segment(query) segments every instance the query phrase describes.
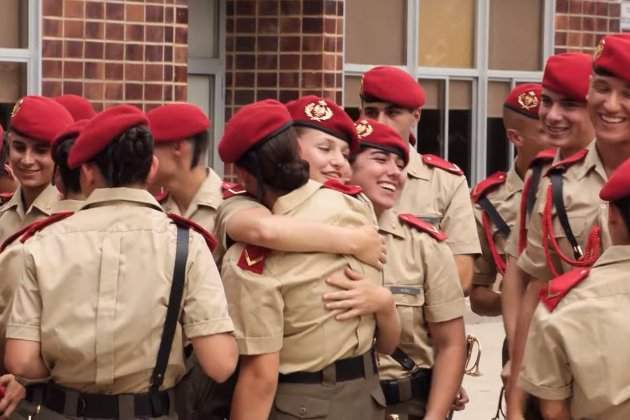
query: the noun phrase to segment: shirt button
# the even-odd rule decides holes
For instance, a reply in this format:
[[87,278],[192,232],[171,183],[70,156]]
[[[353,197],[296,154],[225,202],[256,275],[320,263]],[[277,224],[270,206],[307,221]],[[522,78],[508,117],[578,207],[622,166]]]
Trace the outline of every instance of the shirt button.
[[301,407],[299,410],[299,414],[303,416],[304,415],[307,413],[307,409],[305,407]]

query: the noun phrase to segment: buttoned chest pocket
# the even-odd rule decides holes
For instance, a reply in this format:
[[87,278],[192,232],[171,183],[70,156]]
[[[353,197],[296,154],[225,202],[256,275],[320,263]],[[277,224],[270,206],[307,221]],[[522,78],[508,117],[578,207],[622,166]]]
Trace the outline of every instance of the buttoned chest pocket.
[[[569,219],[569,223],[572,232],[583,252],[587,241],[587,237],[590,230],[590,224],[596,220],[596,217],[575,217],[571,216]],[[574,258],[573,248],[567,234],[563,228],[557,215],[553,219],[553,227],[554,231],[553,234],[557,241],[563,253],[569,257]]]
[[391,285],[389,288],[394,298],[399,315],[402,329],[401,334],[401,344],[414,344],[415,331],[425,324],[423,311],[425,300],[424,291],[423,287],[403,285]]
[[294,394],[278,392],[274,404],[274,408],[270,416],[270,420],[310,419],[323,419],[328,417],[330,402],[328,398],[324,397],[320,398],[313,396],[307,396],[299,394]]

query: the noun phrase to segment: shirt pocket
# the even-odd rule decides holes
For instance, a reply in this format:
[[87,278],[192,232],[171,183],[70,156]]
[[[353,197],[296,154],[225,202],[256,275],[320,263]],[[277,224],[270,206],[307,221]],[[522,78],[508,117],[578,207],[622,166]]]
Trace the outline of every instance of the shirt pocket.
[[399,315],[402,329],[400,343],[403,344],[413,344],[415,341],[414,329],[425,323],[424,318],[423,309],[425,302],[424,287],[404,285],[390,285],[389,288],[394,298]]
[[323,419],[328,417],[330,403],[329,399],[295,394],[278,392],[274,404],[275,412],[270,417],[270,419],[279,420],[302,419]]

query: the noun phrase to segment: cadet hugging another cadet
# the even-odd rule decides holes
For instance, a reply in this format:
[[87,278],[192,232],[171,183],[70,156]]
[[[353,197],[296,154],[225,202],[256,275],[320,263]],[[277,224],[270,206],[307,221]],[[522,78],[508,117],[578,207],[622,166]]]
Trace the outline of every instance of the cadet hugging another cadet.
[[464,408],[469,398],[461,386],[466,355],[464,296],[470,293],[472,309],[483,315],[503,314],[506,328],[505,369],[509,419],[624,419],[630,417],[625,361],[610,343],[623,338],[627,289],[621,275],[628,256],[630,166],[623,161],[630,156],[630,40],[621,34],[604,37],[593,58],[579,54],[561,54],[548,58],[541,84],[518,84],[504,101],[505,132],[518,154],[509,172],[493,174],[470,191],[460,168],[435,156],[418,154],[413,133],[421,117],[425,91],[412,77],[398,68],[379,66],[363,74],[360,119],[354,123],[334,101],[310,95],[285,104],[269,100],[246,105],[229,120],[218,150],[224,163],[233,163],[239,183],[225,183],[205,164],[210,120],[196,105],[169,103],[146,113],[124,104],[96,114],[86,99],[68,94],[54,99],[30,95],[17,102],[3,136],[0,221],[0,322],[3,396],[0,405],[3,415],[13,418],[350,419],[443,419]]

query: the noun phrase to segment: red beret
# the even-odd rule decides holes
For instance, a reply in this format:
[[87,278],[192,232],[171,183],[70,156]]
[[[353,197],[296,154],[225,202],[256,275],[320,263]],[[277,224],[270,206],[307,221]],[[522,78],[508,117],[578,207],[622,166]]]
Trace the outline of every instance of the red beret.
[[504,101],[504,107],[533,119],[538,119],[538,114],[541,98],[542,85],[531,83],[517,85],[509,94]]
[[139,109],[130,105],[117,105],[109,108],[93,117],[83,129],[77,139],[69,154],[68,161],[68,165],[71,169],[75,169],[82,164],[88,162],[103,150],[115,139],[130,128],[140,125],[148,125],[148,120],[143,112]]
[[600,42],[593,56],[593,67],[595,71],[599,70],[603,70],[627,82],[630,82],[630,36],[621,34],[619,35],[610,35],[603,38]]
[[60,133],[58,135],[51,144],[51,152],[53,153],[58,145],[64,140],[70,138],[74,138],[78,137],[83,129],[85,128],[89,121],[88,119],[84,119],[76,121],[70,125]]
[[292,118],[285,105],[275,100],[268,99],[249,104],[243,107],[236,113],[232,117],[227,124],[222,138],[218,147],[218,151],[221,158],[225,163],[233,163],[237,161],[251,148],[282,132],[292,126]]
[[589,55],[580,53],[564,53],[551,56],[547,60],[543,76],[542,87],[547,89],[576,101],[586,102],[586,96],[588,92],[590,81],[590,77],[592,70],[592,60]]
[[9,129],[30,139],[47,143],[51,143],[58,133],[74,122],[72,116],[65,108],[55,101],[49,98],[41,96],[26,96],[19,100],[13,108],[9,125]]
[[395,153],[402,157],[406,165],[409,160],[409,146],[407,142],[403,140],[397,132],[389,126],[370,119],[361,119],[356,122],[355,125],[360,147],[369,147],[381,149],[388,152]]
[[210,126],[210,121],[201,108],[195,105],[188,103],[171,103],[156,108],[147,113],[150,129],[156,144],[160,143],[177,141],[189,138],[193,136],[207,131]]
[[86,98],[76,95],[68,94],[52,98],[57,102],[66,108],[70,113],[73,117],[75,121],[85,119],[89,119],[95,116],[96,114],[90,102]]
[[349,143],[351,150],[355,151],[358,145],[358,140],[353,121],[345,111],[335,103],[327,99],[312,95],[303,97],[285,104],[294,121],[294,126],[302,126],[314,128],[320,130]]
[[360,96],[363,98],[373,98],[409,109],[414,109],[421,108],[425,102],[425,94],[424,90],[421,86],[413,77],[403,70],[395,67],[387,66],[377,66],[363,74],[361,83]]
[[621,199],[630,197],[630,159],[626,159],[617,169],[616,168],[603,187],[600,192],[600,198],[605,201],[616,201]]

